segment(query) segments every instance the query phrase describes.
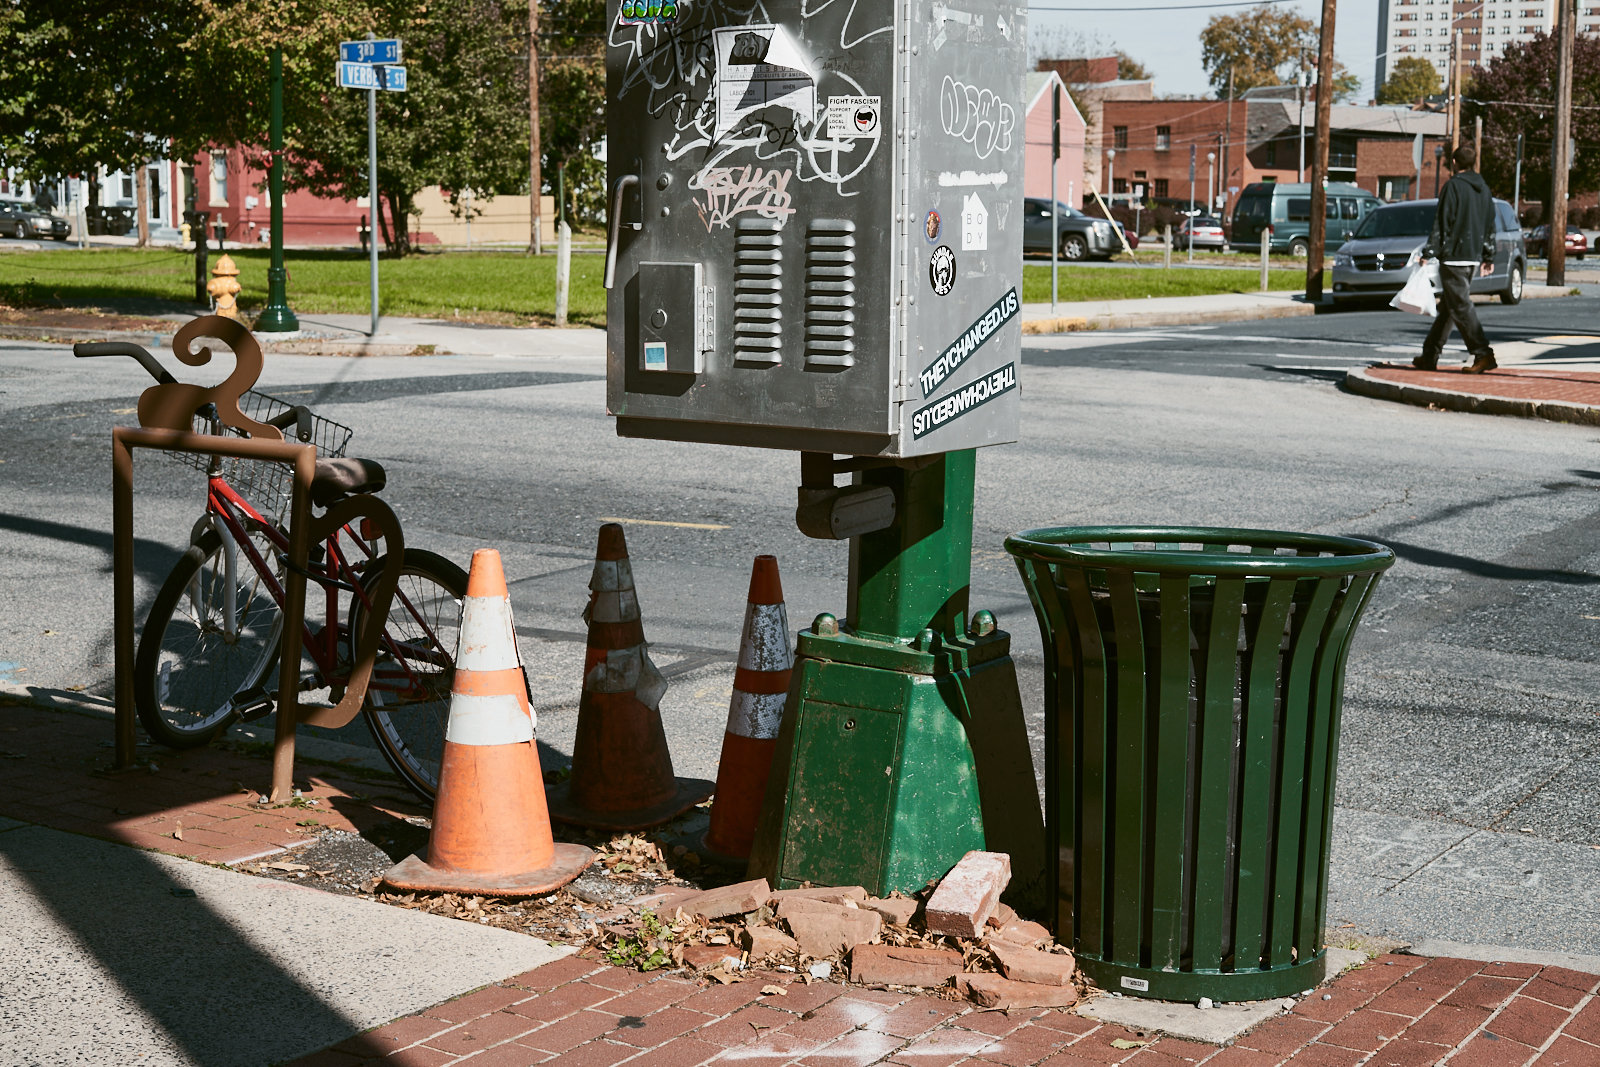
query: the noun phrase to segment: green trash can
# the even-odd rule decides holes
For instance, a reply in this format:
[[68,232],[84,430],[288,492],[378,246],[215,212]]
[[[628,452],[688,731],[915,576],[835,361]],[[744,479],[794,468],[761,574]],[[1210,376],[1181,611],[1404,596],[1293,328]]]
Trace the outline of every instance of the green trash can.
[[1376,543],[1350,538],[1253,530],[1167,527],[1077,527],[1028,530],[1007,539],[1042,628],[1045,657],[1046,819],[1055,930],[1089,977],[1106,990],[1166,1000],[1244,1001],[1280,997],[1312,988],[1322,980],[1329,841],[1345,662],[1354,627],[1394,552]]

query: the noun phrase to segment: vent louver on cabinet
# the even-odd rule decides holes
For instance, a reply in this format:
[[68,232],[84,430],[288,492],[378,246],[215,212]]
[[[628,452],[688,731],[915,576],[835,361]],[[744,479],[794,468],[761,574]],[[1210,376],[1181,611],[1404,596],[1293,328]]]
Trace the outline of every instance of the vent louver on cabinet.
[[853,366],[855,285],[855,223],[840,219],[817,219],[808,227],[806,241],[805,280],[805,360],[807,366],[848,367]]
[[745,217],[738,221],[735,244],[734,344],[736,361],[777,364],[782,362],[780,313],[782,264],[780,221]]

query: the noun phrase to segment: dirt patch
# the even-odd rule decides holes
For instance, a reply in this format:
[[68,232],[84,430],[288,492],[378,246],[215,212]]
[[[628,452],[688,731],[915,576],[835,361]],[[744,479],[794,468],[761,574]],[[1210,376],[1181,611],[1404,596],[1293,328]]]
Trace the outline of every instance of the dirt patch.
[[171,320],[111,312],[93,308],[16,308],[0,306],[0,333],[11,327],[24,327],[30,337],[37,336],[39,331],[58,332],[63,338],[70,339],[112,331],[166,333],[173,331],[179,324]]

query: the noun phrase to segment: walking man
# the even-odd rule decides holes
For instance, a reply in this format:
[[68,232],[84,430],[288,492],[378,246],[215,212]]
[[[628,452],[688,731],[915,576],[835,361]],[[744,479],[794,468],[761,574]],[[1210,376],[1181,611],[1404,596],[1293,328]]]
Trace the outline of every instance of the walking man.
[[1452,176],[1441,191],[1428,246],[1421,253],[1423,259],[1439,259],[1443,303],[1424,344],[1422,354],[1412,361],[1415,368],[1434,371],[1453,322],[1461,334],[1472,362],[1462,369],[1468,373],[1484,373],[1498,366],[1470,299],[1470,284],[1474,270],[1485,277],[1492,272],[1495,247],[1495,213],[1491,192],[1476,170],[1477,154],[1471,145],[1462,144],[1451,155]]

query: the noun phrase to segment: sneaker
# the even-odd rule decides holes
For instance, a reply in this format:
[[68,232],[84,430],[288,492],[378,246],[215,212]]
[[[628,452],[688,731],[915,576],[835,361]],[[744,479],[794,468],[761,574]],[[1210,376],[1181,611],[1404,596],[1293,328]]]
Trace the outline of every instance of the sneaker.
[[1437,369],[1437,356],[1419,355],[1412,360],[1412,366],[1416,369],[1427,371],[1433,371]]
[[1464,373],[1479,374],[1495,369],[1498,365],[1493,355],[1487,353],[1476,356],[1471,364],[1463,368]]

